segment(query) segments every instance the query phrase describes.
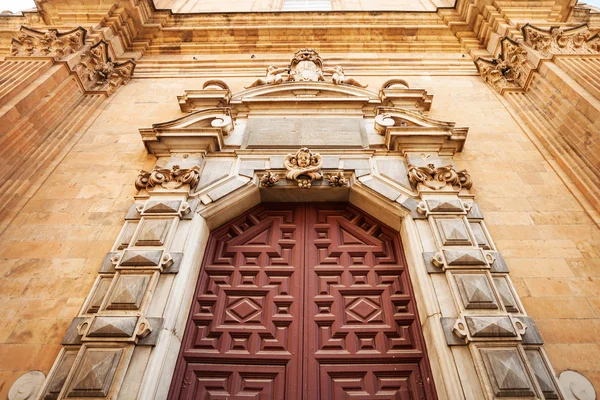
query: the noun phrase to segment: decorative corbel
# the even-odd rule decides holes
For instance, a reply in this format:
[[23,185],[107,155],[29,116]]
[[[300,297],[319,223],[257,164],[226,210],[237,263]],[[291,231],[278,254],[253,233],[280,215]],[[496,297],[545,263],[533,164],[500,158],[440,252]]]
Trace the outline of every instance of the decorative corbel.
[[477,58],[475,62],[478,71],[484,80],[496,90],[501,93],[506,89],[525,89],[534,68],[532,63],[528,59],[526,51],[520,47],[518,43],[508,37],[504,37],[501,41],[501,53],[498,57],[493,59]]
[[266,171],[266,173],[260,178],[260,182],[262,186],[267,187],[271,187],[275,185],[279,180],[279,175],[271,171]]
[[558,54],[598,54],[600,51],[600,37],[598,34],[592,35],[587,24],[585,24],[570,28],[553,26],[548,29],[542,29],[526,23],[521,29],[526,43],[545,57],[551,57]]
[[11,55],[18,57],[24,56],[45,57],[52,57],[57,61],[79,50],[84,44],[87,31],[81,26],[66,32],[60,32],[54,28],[44,32],[21,26],[18,37],[12,39],[11,48]]
[[108,54],[108,42],[101,40],[93,46],[83,56],[80,62],[75,69],[83,84],[86,90],[91,91],[106,91],[109,95],[113,92],[121,85],[125,84],[130,80],[135,68],[136,64],[133,59],[120,63],[112,61]]

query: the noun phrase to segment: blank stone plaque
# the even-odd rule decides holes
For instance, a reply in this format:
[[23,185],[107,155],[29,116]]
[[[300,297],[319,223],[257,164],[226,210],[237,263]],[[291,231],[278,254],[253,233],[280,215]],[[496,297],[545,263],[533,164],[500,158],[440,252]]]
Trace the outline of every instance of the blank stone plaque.
[[300,118],[291,117],[287,118],[249,118],[246,130],[248,136],[247,148],[278,148],[284,146],[294,147],[305,146],[330,147],[347,147],[360,148],[364,147],[362,127],[362,118]]

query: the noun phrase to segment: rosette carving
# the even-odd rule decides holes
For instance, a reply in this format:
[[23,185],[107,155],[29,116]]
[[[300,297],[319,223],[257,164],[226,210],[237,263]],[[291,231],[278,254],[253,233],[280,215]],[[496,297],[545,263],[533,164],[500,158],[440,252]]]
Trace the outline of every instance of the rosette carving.
[[323,163],[321,155],[317,153],[313,153],[307,148],[305,147],[300,149],[294,154],[290,153],[285,157],[284,164],[287,171],[286,178],[288,179],[297,181],[300,188],[310,188],[313,180],[321,180],[324,176],[319,172]]
[[150,172],[144,171],[142,169],[135,182],[135,186],[137,190],[148,189],[158,186],[160,186],[166,189],[178,189],[184,185],[188,185],[192,191],[198,184],[200,175],[198,166],[194,166],[188,169],[181,169],[178,165],[174,165],[171,169],[157,166]]
[[469,189],[472,187],[472,181],[470,176],[466,170],[456,171],[452,165],[443,166],[436,168],[433,163],[426,166],[419,167],[409,164],[408,167],[408,174],[409,180],[413,186],[417,187],[421,184],[430,189],[437,190],[443,189],[449,184],[455,187]]
[[85,39],[86,31],[82,26],[69,31],[61,33],[55,29],[50,29],[45,32],[40,31],[22,26],[18,37],[12,39],[11,48],[11,56],[25,56],[52,57],[57,61],[77,51],[83,46]]

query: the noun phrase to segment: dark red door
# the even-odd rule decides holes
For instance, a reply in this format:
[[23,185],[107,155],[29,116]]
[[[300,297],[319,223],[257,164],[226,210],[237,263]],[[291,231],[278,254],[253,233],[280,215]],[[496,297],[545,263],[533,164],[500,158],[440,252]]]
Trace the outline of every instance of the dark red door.
[[436,398],[404,257],[397,233],[349,204],[262,204],[211,233],[200,278],[185,333],[169,397],[175,399],[430,399]]

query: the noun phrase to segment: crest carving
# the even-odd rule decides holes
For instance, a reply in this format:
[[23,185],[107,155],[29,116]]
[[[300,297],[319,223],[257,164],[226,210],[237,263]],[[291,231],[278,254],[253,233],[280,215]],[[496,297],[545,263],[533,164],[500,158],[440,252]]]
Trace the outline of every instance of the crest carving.
[[17,37],[12,39],[11,48],[11,56],[25,56],[52,57],[57,61],[79,50],[83,46],[87,30],[82,27],[78,27],[72,30],[61,33],[55,29],[50,29],[44,32],[22,26]]
[[313,180],[321,180],[324,176],[319,172],[323,163],[322,158],[320,154],[311,152],[308,148],[305,147],[300,149],[294,154],[288,153],[284,161],[284,165],[287,171],[286,178],[291,180],[295,180],[300,188],[310,188]]
[[188,169],[182,169],[177,165],[173,165],[173,168],[162,168],[156,165],[151,172],[149,172],[142,170],[135,181],[135,186],[137,190],[148,189],[158,186],[160,186],[166,189],[177,189],[185,185],[189,185],[191,191],[198,185],[200,174],[200,169],[198,166],[194,166]]
[[283,68],[273,65],[267,67],[265,78],[259,78],[245,88],[247,89],[264,85],[271,85],[280,84],[286,82],[309,82],[326,81],[325,77],[325,73],[332,75],[331,82],[337,85],[349,85],[364,88],[367,86],[359,83],[356,79],[346,76],[342,67],[338,66],[327,69],[323,69],[323,60],[315,50],[306,48],[296,51],[288,67]]
[[84,54],[80,62],[76,68],[78,74],[86,89],[92,91],[106,91],[110,94],[119,86],[125,84],[130,80],[136,65],[134,60],[132,59],[122,63],[113,62],[108,55],[108,43],[101,39],[98,43],[91,47],[89,51]]
[[499,92],[507,88],[512,88],[523,89],[526,85],[531,72],[533,70],[533,66],[527,57],[527,52],[521,48],[517,42],[505,37],[502,41],[502,51],[498,58],[491,59],[477,58],[475,61],[476,66],[482,78]]
[[436,190],[440,190],[444,188],[449,184],[455,187],[469,189],[472,187],[472,181],[470,176],[466,170],[456,171],[452,165],[443,166],[436,168],[434,164],[429,164],[426,166],[418,167],[412,164],[408,164],[408,176],[411,184],[416,187],[420,184],[430,189]]
[[600,38],[597,34],[592,36],[586,23],[573,28],[558,27],[558,26],[551,27],[547,30],[536,27],[532,25],[526,24],[522,29],[525,42],[543,55],[547,57],[558,54],[596,54],[600,52]]

